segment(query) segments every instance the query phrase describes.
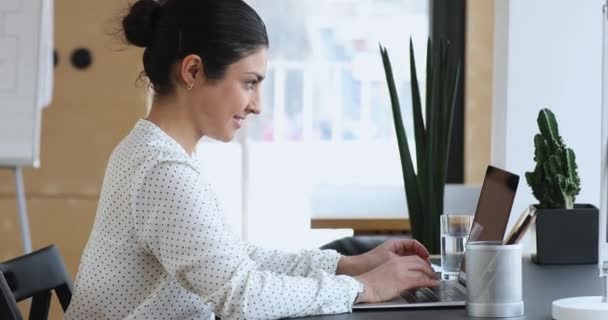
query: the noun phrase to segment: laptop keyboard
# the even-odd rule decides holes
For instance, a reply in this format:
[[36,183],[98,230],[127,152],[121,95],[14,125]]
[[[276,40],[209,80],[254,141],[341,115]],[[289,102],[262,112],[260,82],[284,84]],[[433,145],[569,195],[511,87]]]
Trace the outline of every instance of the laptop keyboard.
[[402,296],[407,302],[412,303],[435,302],[463,301],[467,299],[464,291],[457,285],[455,281],[441,281],[439,287],[433,288],[420,288],[405,292]]

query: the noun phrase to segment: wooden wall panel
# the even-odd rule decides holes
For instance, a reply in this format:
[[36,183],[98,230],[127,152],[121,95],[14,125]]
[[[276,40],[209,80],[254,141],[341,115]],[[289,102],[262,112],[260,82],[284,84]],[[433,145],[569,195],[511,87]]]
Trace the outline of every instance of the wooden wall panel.
[[465,104],[465,180],[465,184],[481,184],[485,173],[486,166],[490,163],[491,147],[492,84],[493,52],[494,10],[494,0],[467,0],[466,55],[465,95],[466,99]]
[[[77,197],[65,197],[49,198],[33,197],[28,199],[30,224],[32,236],[32,245],[34,250],[52,244],[58,245],[70,273],[75,276],[79,260],[91,230],[97,205],[97,198],[86,199]],[[4,197],[0,199],[0,213],[2,217],[0,224],[1,235],[0,242],[0,260],[6,260],[22,254],[22,249],[17,211],[14,198]]]

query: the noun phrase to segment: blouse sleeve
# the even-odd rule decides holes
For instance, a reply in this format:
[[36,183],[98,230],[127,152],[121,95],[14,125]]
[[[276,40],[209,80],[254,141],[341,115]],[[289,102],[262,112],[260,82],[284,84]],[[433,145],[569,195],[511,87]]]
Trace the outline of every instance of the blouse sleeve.
[[[137,188],[133,201],[133,218],[136,232],[141,245],[158,259],[167,272],[186,289],[199,295],[203,301],[211,306],[217,316],[223,319],[271,319],[321,314],[350,312],[355,299],[362,286],[356,279],[343,275],[337,276],[328,272],[333,267],[312,268],[313,264],[321,266],[325,262],[285,263],[296,273],[306,274],[306,277],[277,273],[282,267],[273,266],[272,258],[264,260],[261,264],[250,258],[247,249],[230,231],[224,221],[217,201],[196,168],[189,163],[177,161],[166,161],[156,165],[145,174]],[[278,259],[278,261],[297,261],[292,259]],[[260,257],[259,252],[252,255]]]
[[250,258],[256,262],[260,269],[267,270],[274,272],[295,276],[306,276],[318,269],[320,269],[330,274],[335,274],[341,255],[333,250],[322,250],[318,249],[308,250],[303,250],[297,253],[288,253],[272,249],[268,249],[253,245],[247,245],[247,250]]

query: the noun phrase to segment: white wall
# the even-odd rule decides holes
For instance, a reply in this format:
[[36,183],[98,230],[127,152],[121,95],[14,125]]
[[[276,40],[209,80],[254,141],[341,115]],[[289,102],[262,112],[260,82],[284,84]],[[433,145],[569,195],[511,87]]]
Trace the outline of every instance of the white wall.
[[242,149],[240,143],[226,143],[202,142],[198,144],[196,154],[204,169],[207,177],[209,179],[220,202],[228,223],[236,234],[243,236],[242,187]]
[[291,251],[295,251],[307,248],[315,248],[336,239],[354,234],[352,229],[323,229],[317,230],[311,229],[311,197],[313,172],[320,169],[315,164],[315,158],[322,155],[311,154],[305,143],[273,142],[275,143],[252,142],[247,144],[247,154],[250,167],[247,184],[248,190],[248,202],[246,206],[246,229],[244,233],[249,242],[260,246]]
[[[307,149],[300,144],[286,143],[252,143],[244,150],[240,143],[217,143],[206,139],[198,145],[196,154],[204,169],[205,174],[212,184],[228,222],[234,232],[248,242],[270,248],[294,251],[318,247],[335,239],[352,235],[352,229],[331,229],[313,230],[310,226],[311,213],[310,206],[310,170],[315,168],[300,160],[315,156],[307,153]],[[248,179],[245,179],[243,167],[244,154],[249,162]],[[244,184],[248,187],[246,202],[244,204]]]
[[533,170],[533,136],[538,132],[536,117],[541,108],[548,107],[556,114],[561,134],[567,145],[575,151],[581,179],[581,192],[576,202],[599,205],[601,86],[602,0],[541,0],[527,1],[521,0],[507,1],[497,0],[496,7],[493,125],[492,163],[522,176],[512,214],[512,221],[530,204],[536,202],[524,177],[524,172]]

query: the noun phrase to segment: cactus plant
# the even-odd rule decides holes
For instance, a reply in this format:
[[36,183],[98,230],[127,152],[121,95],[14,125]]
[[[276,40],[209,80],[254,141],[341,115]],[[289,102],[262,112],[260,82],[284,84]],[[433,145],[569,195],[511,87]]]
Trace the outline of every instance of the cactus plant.
[[526,172],[526,179],[528,184],[532,189],[534,195],[539,202],[536,208],[541,209],[564,208],[569,209],[573,208],[576,197],[580,191],[580,180],[577,171],[575,155],[572,149],[566,147],[561,136],[560,136],[556,119],[553,113],[548,109],[542,109],[539,113],[537,121],[540,133],[534,136],[536,168],[533,172]]
[[429,38],[427,45],[426,86],[426,109],[424,123],[412,40],[410,38],[410,62],[412,105],[416,154],[416,167],[411,154],[401,115],[399,100],[387,50],[380,45],[380,49],[389,91],[401,162],[411,229],[413,237],[422,243],[431,253],[438,254],[440,250],[440,216],[443,212],[444,193],[447,174],[448,153],[450,146],[450,137],[460,75],[460,62],[450,51],[449,41],[443,40],[434,46]]

